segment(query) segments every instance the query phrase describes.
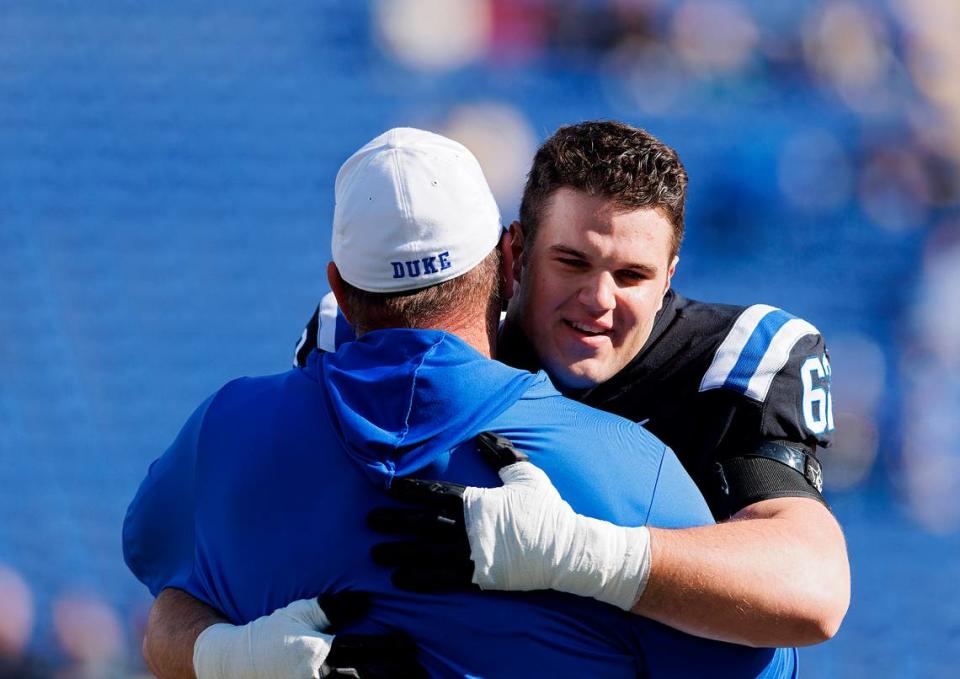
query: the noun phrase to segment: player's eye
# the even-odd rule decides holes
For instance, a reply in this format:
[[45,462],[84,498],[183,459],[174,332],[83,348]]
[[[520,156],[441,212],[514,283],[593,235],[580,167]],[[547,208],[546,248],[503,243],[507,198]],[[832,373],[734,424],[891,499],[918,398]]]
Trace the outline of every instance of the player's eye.
[[564,266],[569,268],[581,270],[589,267],[589,264],[583,260],[572,258],[566,258],[562,257],[555,260]]
[[634,285],[649,279],[648,275],[639,271],[631,269],[617,271],[616,276],[621,282],[621,284],[628,285]]

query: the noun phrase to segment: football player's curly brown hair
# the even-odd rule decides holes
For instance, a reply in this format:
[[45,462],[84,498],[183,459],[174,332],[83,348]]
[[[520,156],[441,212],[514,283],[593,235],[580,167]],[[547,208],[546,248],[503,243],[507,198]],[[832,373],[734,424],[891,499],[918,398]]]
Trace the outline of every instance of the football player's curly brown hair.
[[676,152],[646,131],[616,121],[588,121],[560,128],[538,149],[528,176],[520,208],[520,220],[528,247],[533,241],[546,202],[558,188],[567,187],[595,196],[607,197],[626,210],[649,208],[661,210],[673,225],[672,256],[678,253],[683,237],[687,174]]

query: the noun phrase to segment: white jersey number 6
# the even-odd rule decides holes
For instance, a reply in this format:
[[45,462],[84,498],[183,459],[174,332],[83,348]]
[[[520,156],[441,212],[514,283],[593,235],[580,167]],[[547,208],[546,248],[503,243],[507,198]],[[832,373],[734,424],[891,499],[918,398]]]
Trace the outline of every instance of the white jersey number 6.
[[807,427],[813,434],[820,434],[834,429],[834,423],[830,385],[831,368],[828,357],[824,356],[812,356],[806,359],[801,368],[801,377],[803,388],[803,396],[802,407],[804,419]]

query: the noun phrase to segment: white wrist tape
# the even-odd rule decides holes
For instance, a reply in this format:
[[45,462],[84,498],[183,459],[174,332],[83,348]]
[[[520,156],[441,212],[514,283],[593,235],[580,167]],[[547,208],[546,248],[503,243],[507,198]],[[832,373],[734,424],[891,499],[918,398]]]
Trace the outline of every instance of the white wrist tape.
[[303,679],[320,677],[321,668],[330,650],[333,637],[319,631],[329,626],[329,621],[315,599],[297,601],[268,615],[241,626],[222,623],[211,626],[199,635],[194,647],[193,664],[197,679]]
[[520,591],[550,589],[593,598],[629,611],[643,593],[650,570],[651,555],[649,531],[646,527],[627,528],[577,514],[561,497],[544,472],[529,462],[518,462],[499,471],[504,487],[489,489],[467,487],[464,497],[464,512],[474,568],[473,582],[483,589]]

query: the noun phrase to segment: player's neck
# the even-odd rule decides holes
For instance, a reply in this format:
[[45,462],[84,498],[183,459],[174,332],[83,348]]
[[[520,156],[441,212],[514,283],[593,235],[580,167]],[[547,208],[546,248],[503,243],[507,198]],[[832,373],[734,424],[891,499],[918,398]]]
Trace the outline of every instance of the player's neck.
[[512,367],[533,372],[540,370],[540,360],[533,347],[516,318],[509,313],[499,329],[498,336],[496,358],[502,362]]

